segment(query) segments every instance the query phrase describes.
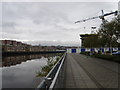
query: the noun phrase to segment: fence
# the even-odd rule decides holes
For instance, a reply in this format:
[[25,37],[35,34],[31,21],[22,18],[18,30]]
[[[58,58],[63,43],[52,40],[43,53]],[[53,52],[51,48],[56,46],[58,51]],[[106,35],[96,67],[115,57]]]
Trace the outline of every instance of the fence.
[[69,48],[67,49],[67,53],[75,53],[88,52],[95,51],[96,52],[101,51],[102,53],[106,52],[110,52],[113,51],[111,52],[118,51],[120,50],[120,47],[114,47],[110,48],[106,47],[107,48]]
[[54,88],[58,88],[63,86],[61,82],[63,82],[64,78],[64,74],[63,76],[64,72],[64,66],[66,54],[66,52],[59,60],[56,64],[51,70],[41,83],[39,84],[36,90],[42,90],[40,89],[44,90],[48,90]]

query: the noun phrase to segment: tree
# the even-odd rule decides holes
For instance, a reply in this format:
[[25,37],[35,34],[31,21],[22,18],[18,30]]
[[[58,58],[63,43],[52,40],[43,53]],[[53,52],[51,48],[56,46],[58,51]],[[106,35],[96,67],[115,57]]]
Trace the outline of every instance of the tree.
[[120,26],[119,19],[117,18],[113,19],[112,21],[104,23],[103,25],[102,23],[98,33],[100,37],[99,40],[99,41],[101,45],[101,46],[106,47],[104,46],[111,47],[115,47],[119,46],[119,45],[118,41],[117,43],[118,39],[120,39]]

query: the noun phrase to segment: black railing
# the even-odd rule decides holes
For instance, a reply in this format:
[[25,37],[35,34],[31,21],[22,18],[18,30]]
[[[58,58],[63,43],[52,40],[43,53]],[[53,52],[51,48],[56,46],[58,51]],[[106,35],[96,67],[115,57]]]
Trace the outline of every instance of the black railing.
[[[59,60],[55,65],[44,79],[38,86],[36,90],[40,90],[40,89],[44,90],[48,90],[50,88],[54,88],[56,84],[57,83],[59,82],[57,82],[59,77],[57,76],[61,76],[62,71],[61,73],[61,71],[64,65],[63,65],[65,60],[66,54],[66,52]],[[64,76],[64,75],[63,74],[63,76]],[[58,87],[58,86],[57,85],[57,87]]]

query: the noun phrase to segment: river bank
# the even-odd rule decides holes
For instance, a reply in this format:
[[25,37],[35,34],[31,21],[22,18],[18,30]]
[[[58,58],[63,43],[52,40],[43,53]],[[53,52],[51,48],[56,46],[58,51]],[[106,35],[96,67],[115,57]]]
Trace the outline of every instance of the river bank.
[[2,56],[6,56],[17,55],[23,55],[36,54],[43,54],[56,53],[64,53],[66,51],[64,50],[61,50],[57,51],[45,51],[33,52],[2,52]]

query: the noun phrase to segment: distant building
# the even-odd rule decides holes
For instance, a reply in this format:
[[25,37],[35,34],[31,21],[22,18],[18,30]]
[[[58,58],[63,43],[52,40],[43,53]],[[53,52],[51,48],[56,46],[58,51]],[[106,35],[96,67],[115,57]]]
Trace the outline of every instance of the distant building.
[[81,47],[84,47],[85,45],[84,46],[86,38],[87,38],[91,35],[87,34],[82,34],[80,35],[81,39],[80,37],[81,41]]
[[13,40],[0,40],[1,41],[2,49],[3,52],[22,52],[26,51],[26,47],[29,45],[27,44]]
[[47,51],[51,51],[62,50],[63,48],[64,47],[56,46],[42,46],[38,45],[34,46],[27,44],[17,41],[13,40],[0,40],[1,44],[0,42],[0,47],[2,47],[2,52],[34,52]]
[[98,35],[96,34],[82,34],[80,35],[81,43],[81,47],[89,48],[94,47],[99,47],[98,42]]

